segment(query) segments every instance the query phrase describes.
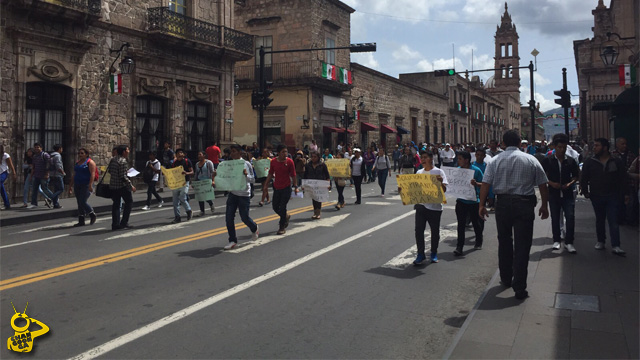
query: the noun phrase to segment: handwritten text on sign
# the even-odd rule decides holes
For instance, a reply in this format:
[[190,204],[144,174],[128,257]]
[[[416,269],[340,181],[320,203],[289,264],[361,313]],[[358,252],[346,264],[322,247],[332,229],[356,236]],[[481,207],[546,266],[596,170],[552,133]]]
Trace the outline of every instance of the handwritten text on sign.
[[440,204],[445,201],[444,195],[441,184],[436,178],[436,175],[424,174],[408,174],[404,175],[396,175],[398,186],[401,190],[400,193],[403,205],[427,203]]
[[335,177],[347,178],[351,176],[350,161],[349,159],[326,159],[325,162],[330,176]]
[[178,189],[186,185],[186,181],[185,176],[181,173],[184,171],[182,166],[174,168],[169,168],[161,167],[161,171],[164,176],[167,186],[172,190]]
[[325,180],[306,180],[302,180],[302,186],[306,194],[311,196],[312,199],[319,202],[325,202],[329,201],[329,190],[330,182]]
[[270,165],[271,161],[270,159],[264,159],[260,160],[254,160],[254,163],[253,163],[256,174],[256,178],[260,178],[267,177],[270,169]]
[[455,198],[474,201],[478,199],[477,198],[475,187],[470,183],[474,176],[474,170],[470,169],[447,167],[442,167],[442,169],[445,173],[449,183],[447,187],[447,197]]
[[212,186],[212,181],[209,179],[203,179],[205,180],[191,181],[191,185],[194,190],[196,201],[202,202],[215,199],[214,189]]
[[215,182],[217,191],[243,191],[247,189],[247,180],[243,171],[245,168],[245,160],[241,159],[236,160],[229,160],[221,162],[218,167],[216,173]]

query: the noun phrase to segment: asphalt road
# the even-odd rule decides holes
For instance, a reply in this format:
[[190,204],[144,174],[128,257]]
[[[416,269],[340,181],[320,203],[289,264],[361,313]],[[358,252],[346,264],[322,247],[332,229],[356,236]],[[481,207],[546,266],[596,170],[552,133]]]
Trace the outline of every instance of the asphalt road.
[[[216,200],[216,213],[174,225],[171,205],[145,212],[135,209],[130,222],[136,229],[112,232],[108,216],[101,216],[95,225],[73,228],[74,219],[49,221],[0,228],[0,327],[3,340],[13,335],[11,327],[12,303],[21,312],[28,301],[27,315],[49,325],[50,333],[36,339],[32,358],[96,357],[121,359],[197,358],[441,358],[497,268],[497,242],[493,215],[486,224],[484,250],[473,251],[473,232],[468,230],[465,256],[457,258],[452,255],[455,244],[455,216],[452,202],[444,208],[439,256],[441,262],[418,267],[411,266],[415,253],[413,206],[403,206],[396,192],[395,177],[387,182],[387,197],[380,197],[377,184],[363,185],[363,205],[354,205],[355,191],[346,187],[347,206],[339,211],[332,208],[338,193],[334,189],[320,220],[311,220],[311,199],[292,199],[288,205],[293,218],[285,236],[277,236],[277,219],[270,206],[257,207],[260,193],[253,199],[250,215],[260,225],[260,239],[253,243],[248,229],[242,225],[238,232],[240,246],[230,252],[222,249],[228,241],[224,219],[224,198]],[[16,359],[24,356],[2,346],[1,359]]]

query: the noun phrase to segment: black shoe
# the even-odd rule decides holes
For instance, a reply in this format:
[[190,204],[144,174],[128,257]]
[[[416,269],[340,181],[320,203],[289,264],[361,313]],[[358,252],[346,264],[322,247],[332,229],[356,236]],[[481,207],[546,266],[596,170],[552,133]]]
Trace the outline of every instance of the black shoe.
[[133,229],[134,227],[134,226],[127,224],[121,224],[120,227],[122,229]]
[[83,216],[79,216],[79,221],[78,223],[73,225],[73,227],[77,227],[84,226],[85,224],[85,217]]
[[503,286],[507,288],[511,288],[512,286],[512,282],[510,281],[502,281],[501,279],[500,284]]
[[516,291],[515,294],[515,298],[519,300],[522,300],[527,298],[528,296],[528,291],[524,290],[520,290],[522,291]]
[[179,217],[175,217],[173,221],[170,223],[175,224],[176,224],[181,222],[181,218]]
[[94,214],[93,212],[89,214],[90,220],[90,225],[93,225],[96,221],[96,217],[97,219],[95,212]]
[[477,244],[474,246],[474,250],[481,250],[482,248],[482,244]]
[[115,226],[112,226],[112,231],[115,231],[120,230],[123,228],[119,225]]
[[462,247],[457,247],[453,252],[455,256],[459,256],[463,255]]
[[188,211],[186,212],[187,214],[187,221],[191,220],[192,216],[192,211]]
[[354,204],[358,205],[362,203],[360,201],[356,201]]

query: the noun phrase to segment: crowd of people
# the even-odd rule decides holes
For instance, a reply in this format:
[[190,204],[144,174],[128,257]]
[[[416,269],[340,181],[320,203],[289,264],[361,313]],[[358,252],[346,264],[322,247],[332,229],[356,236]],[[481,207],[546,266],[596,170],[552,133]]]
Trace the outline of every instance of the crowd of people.
[[[610,151],[609,140],[596,138],[592,147],[570,144],[567,135],[557,133],[550,143],[540,142],[529,144],[513,131],[507,131],[501,141],[493,140],[486,144],[415,144],[395,145],[391,151],[374,142],[363,150],[356,144],[339,144],[336,149],[319,149],[315,141],[290,155],[287,146],[260,149],[256,142],[251,146],[232,145],[222,151],[216,143],[197,153],[197,162],[191,162],[184,149],[172,149],[170,142],[165,142],[161,153],[150,151],[141,176],[147,187],[147,200],[142,210],[149,210],[154,196],[158,207],[165,205],[156,188],[163,185],[161,167],[169,168],[182,167],[186,185],[172,190],[174,216],[172,224],[182,223],[181,206],[188,220],[194,215],[189,202],[189,187],[191,180],[210,180],[215,190],[216,169],[221,161],[245,159],[244,174],[247,185],[246,190],[226,192],[226,224],[229,236],[225,250],[238,246],[234,221],[236,212],[251,231],[254,241],[259,235],[259,228],[249,215],[250,203],[256,187],[261,185],[262,191],[258,207],[269,203],[279,218],[278,235],[285,234],[290,220],[287,205],[292,195],[296,195],[305,179],[329,181],[330,191],[335,187],[339,196],[335,208],[339,210],[345,207],[344,188],[354,187],[356,198],[354,205],[362,204],[362,184],[378,181],[380,196],[385,197],[386,181],[393,174],[434,174],[445,194],[449,183],[443,167],[457,167],[474,171],[469,186],[476,190],[476,200],[456,199],[455,212],[458,223],[456,244],[453,254],[458,257],[464,254],[466,228],[472,226],[475,236],[474,250],[482,250],[485,219],[489,212],[495,212],[499,246],[499,265],[502,284],[514,289],[518,299],[527,297],[526,286],[527,265],[532,238],[536,202],[535,187],[539,188],[541,204],[538,213],[543,219],[551,215],[553,250],[560,250],[562,242],[569,253],[578,253],[575,244],[575,202],[578,192],[591,201],[596,218],[597,250],[605,249],[605,221],[609,224],[611,251],[618,256],[626,254],[621,248],[619,224],[638,225],[640,159],[628,149],[625,137],[617,139],[614,151]],[[97,166],[86,148],[79,148],[68,192],[76,196],[79,218],[76,226],[84,226],[86,216],[93,225],[97,217],[88,201],[99,185],[106,187],[112,202],[112,230],[130,229],[129,220],[136,188],[129,175],[129,146],[123,145],[113,148],[112,157],[100,180]],[[37,208],[39,194],[49,208],[61,208],[59,200],[64,191],[65,171],[61,155],[64,149],[56,144],[50,153],[43,151],[41,144],[36,143],[25,154],[23,161],[24,186],[23,207],[30,209]],[[428,223],[431,235],[430,262],[437,263],[442,204],[415,204],[415,236],[418,255],[413,264],[420,265],[428,259],[425,250],[425,232]],[[5,209],[12,209],[3,184],[10,175],[16,180],[16,172],[10,155],[0,146],[3,155],[0,176],[1,193]],[[347,178],[331,177],[325,162],[333,158],[348,159],[352,176]],[[257,178],[254,166],[256,160],[271,160],[267,177]],[[312,199],[313,220],[320,219],[322,204]],[[205,201],[199,204],[200,215],[205,216]],[[215,213],[214,201],[208,200],[210,212]]]

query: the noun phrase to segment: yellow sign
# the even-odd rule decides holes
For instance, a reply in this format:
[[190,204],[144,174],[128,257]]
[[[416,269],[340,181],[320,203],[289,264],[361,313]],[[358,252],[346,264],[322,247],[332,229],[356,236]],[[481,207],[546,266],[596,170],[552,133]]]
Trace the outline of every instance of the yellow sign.
[[[9,350],[17,352],[29,352],[33,349],[34,339],[49,332],[49,327],[36,319],[29,317],[26,313],[27,306],[23,313],[18,313],[13,306],[15,314],[11,317],[11,326],[14,331],[14,336],[8,338],[7,344]],[[32,323],[33,323],[41,327],[39,330],[33,331],[28,330]],[[22,319],[21,322],[27,322],[22,327],[15,323],[18,319]]]
[[181,174],[184,171],[182,166],[177,167],[168,169],[162,166],[161,170],[166,182],[166,185],[172,190],[178,189],[182,187],[186,186],[186,182],[185,175]]
[[107,166],[99,166],[99,171],[101,175],[102,177],[103,175],[103,183],[106,184],[110,184],[111,174],[109,173],[105,173],[107,169]]
[[442,204],[445,200],[441,182],[436,179],[437,175],[423,174],[407,174],[405,175],[396,175],[396,177],[403,205],[427,203]]
[[350,160],[348,159],[328,159],[324,161],[331,177],[337,177],[346,178],[351,177]]

